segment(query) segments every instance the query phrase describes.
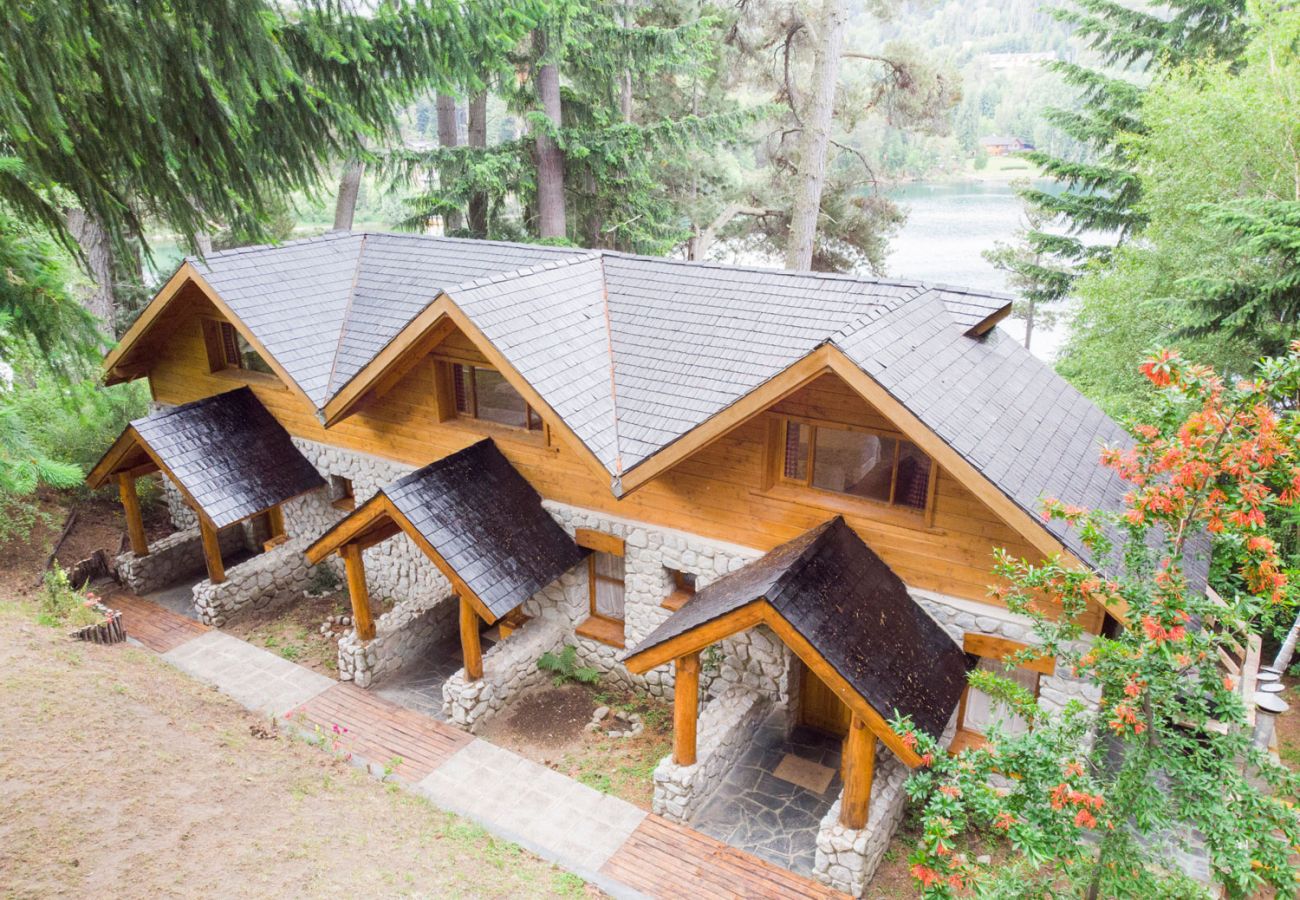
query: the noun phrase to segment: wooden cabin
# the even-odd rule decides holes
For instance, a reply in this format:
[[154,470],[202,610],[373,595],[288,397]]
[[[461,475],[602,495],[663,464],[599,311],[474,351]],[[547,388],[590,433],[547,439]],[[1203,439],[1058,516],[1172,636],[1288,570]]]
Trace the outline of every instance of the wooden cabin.
[[[1011,297],[908,281],[724,266],[574,249],[379,233],[333,233],[276,247],[239,248],[182,264],[104,362],[109,383],[147,377],[158,411],[130,428],[90,476],[93,485],[118,481],[133,529],[123,571],[145,582],[189,558],[207,565],[194,594],[201,613],[217,625],[273,585],[298,584],[313,565],[338,566],[351,592],[356,630],[340,643],[340,675],[366,687],[412,660],[442,628],[460,634],[464,666],[443,686],[447,718],[473,731],[537,678],[536,658],[568,644],[614,680],[675,700],[676,747],[656,773],[656,810],[687,821],[727,773],[739,735],[770,711],[844,737],[843,791],[820,828],[869,834],[866,850],[818,850],[816,875],[860,894],[899,818],[902,774],[919,760],[885,724],[897,712],[959,746],[979,740],[993,713],[965,687],[967,669],[1022,649],[1029,629],[989,592],[994,548],[1035,559],[1058,553],[1081,567],[1094,564],[1076,532],[1038,516],[1044,496],[1092,507],[1118,507],[1125,488],[1097,459],[1103,444],[1125,443],[1124,431],[995,325],[1010,312]],[[133,478],[162,471],[180,531],[163,550],[147,546],[132,489]],[[1088,697],[1083,686],[1048,660],[1026,665],[1016,676],[1047,705]],[[226,567],[227,534],[261,521],[255,559]],[[394,599],[394,609],[376,620],[369,603],[378,594]],[[1094,607],[1083,618],[1088,631],[1103,629],[1108,611]],[[485,630],[499,640],[483,652]]]

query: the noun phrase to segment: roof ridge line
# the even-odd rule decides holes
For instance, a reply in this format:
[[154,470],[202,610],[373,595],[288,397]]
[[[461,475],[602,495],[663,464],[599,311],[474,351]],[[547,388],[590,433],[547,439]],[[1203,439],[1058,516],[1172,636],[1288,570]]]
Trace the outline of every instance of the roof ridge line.
[[[800,574],[810,561],[810,556],[816,547],[818,548],[824,536],[837,522],[845,525],[843,515],[838,514],[809,530],[819,532],[786,568],[773,584],[774,588],[785,584],[787,580]],[[765,593],[762,598],[770,604],[772,599]]]
[[[601,253],[583,250],[579,252],[543,262],[516,269],[493,273],[453,285],[442,289],[441,293],[449,294],[453,291],[469,290],[510,279],[525,277],[546,270],[602,258]],[[603,261],[602,263],[602,282],[603,280]]]
[[619,427],[618,400],[615,360],[612,336],[612,320],[605,269],[604,253],[597,255],[601,271],[601,296],[606,336],[606,347],[609,367],[610,385],[611,413],[613,418],[615,457],[615,479],[621,479],[623,469],[622,460],[621,436]]
[[873,304],[871,308],[844,324],[826,338],[824,342],[837,343],[840,339],[848,336],[870,322],[877,321],[885,315],[894,311],[927,292],[928,289],[923,286],[912,286],[911,293],[899,297],[887,298]]
[[337,364],[348,328],[349,321],[367,243],[368,233],[363,232],[360,237],[357,259],[347,300],[334,353],[332,357],[329,376],[326,382],[326,404],[334,392],[333,387],[337,368]]

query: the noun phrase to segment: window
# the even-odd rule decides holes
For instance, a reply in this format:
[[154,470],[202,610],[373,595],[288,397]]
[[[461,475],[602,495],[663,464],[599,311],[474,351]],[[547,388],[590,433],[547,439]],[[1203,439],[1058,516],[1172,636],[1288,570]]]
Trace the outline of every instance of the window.
[[661,604],[663,608],[675,611],[681,608],[696,592],[696,574],[669,569],[668,571],[672,578],[673,590]]
[[577,635],[620,648],[624,646],[624,621],[625,579],[624,544],[621,538],[587,529],[578,529],[574,539],[579,545],[594,551],[588,558],[589,602],[589,617],[576,628]]
[[273,370],[237,329],[231,323],[215,320],[203,320],[204,336],[210,371],[240,370],[268,374],[274,374]]
[[927,507],[932,466],[929,458],[915,445],[900,437],[870,431],[846,429],[787,420],[784,424],[783,457],[780,472],[784,481],[900,507],[923,510]]
[[485,367],[456,363],[451,365],[456,413],[462,416],[528,430],[541,430],[542,424],[540,417],[497,370]]
[[331,504],[334,508],[342,510],[350,510],[355,508],[355,499],[353,487],[351,480],[337,475],[329,475],[328,491]]
[[[982,745],[990,727],[996,722],[1003,733],[1012,736],[1022,734],[1030,729],[1030,723],[983,692],[967,685],[960,701],[956,734],[950,749],[955,753],[967,747]],[[1054,674],[1056,661],[1048,656],[1030,660],[1008,671],[1004,661],[1010,656],[1028,649],[1027,645],[993,636],[969,633],[964,636],[963,645],[965,652],[978,658],[978,669],[994,673],[1012,680],[1037,698],[1041,674]]]

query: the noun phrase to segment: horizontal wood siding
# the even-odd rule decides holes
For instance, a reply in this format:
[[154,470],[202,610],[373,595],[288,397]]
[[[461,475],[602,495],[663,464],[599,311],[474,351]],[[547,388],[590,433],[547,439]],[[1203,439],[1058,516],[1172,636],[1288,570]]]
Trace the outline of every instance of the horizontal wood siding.
[[[454,422],[440,424],[436,415],[433,360],[426,358],[384,394],[326,432],[307,403],[293,391],[255,383],[250,387],[292,435],[422,466],[468,445],[490,433],[508,458],[545,497],[629,518],[767,550],[826,520],[840,510],[818,504],[815,495],[795,490],[768,491],[764,487],[770,412],[750,420],[626,498],[618,501],[610,491],[608,474],[594,470],[568,446],[546,447],[540,437]],[[845,516],[853,528],[908,584],[987,603],[993,547],[1004,547],[1018,555],[1038,556],[1018,534],[946,472],[940,470],[931,528],[922,515],[860,505],[861,512]],[[198,315],[216,312],[202,296],[190,291],[169,311],[150,376],[154,395],[160,402],[182,403],[233,388],[235,381],[209,373]],[[889,421],[829,373],[777,405],[774,412],[879,428],[891,428]],[[474,349],[459,332],[443,345],[467,356]]]

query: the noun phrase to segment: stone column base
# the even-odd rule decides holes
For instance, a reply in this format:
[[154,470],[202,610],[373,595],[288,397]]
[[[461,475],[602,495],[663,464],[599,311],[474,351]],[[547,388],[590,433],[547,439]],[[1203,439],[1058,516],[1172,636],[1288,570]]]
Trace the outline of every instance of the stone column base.
[[857,898],[863,896],[881,861],[891,839],[902,820],[907,798],[903,786],[909,774],[907,767],[882,744],[877,742],[876,761],[867,826],[861,829],[846,828],[839,823],[842,793],[822,820],[818,833],[813,878]]

